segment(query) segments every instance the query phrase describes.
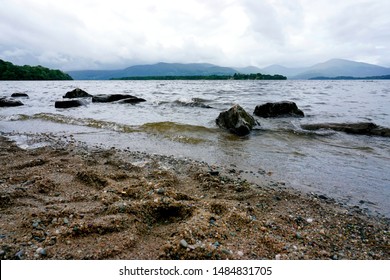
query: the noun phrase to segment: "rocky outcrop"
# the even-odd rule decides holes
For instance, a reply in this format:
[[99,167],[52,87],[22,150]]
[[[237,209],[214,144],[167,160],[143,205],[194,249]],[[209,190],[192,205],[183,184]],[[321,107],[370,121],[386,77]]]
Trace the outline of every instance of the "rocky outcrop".
[[20,106],[24,105],[21,101],[17,100],[12,99],[14,98],[0,97],[0,107],[13,107]]
[[331,123],[309,124],[305,124],[301,125],[302,128],[308,130],[331,129],[331,130],[344,132],[349,134],[366,135],[375,136],[390,137],[390,128],[382,127],[370,122],[362,122],[360,123]]
[[245,111],[240,105],[235,105],[227,111],[221,112],[216,120],[216,124],[220,127],[226,129],[235,134],[242,136],[249,134],[252,129],[257,123],[254,118]]
[[280,102],[276,102],[264,103],[266,104],[256,106],[254,113],[257,116],[266,118],[277,117],[304,117],[304,113],[297,107],[296,103],[289,101],[284,101]]
[[16,92],[18,93],[13,93],[11,96],[11,97],[16,98],[21,98],[19,97],[24,98],[29,98],[28,94],[24,93],[22,93]]
[[134,97],[130,97],[132,98],[121,99],[123,100],[118,101],[118,103],[129,104],[136,104],[141,102],[145,102],[146,100],[142,98]]
[[73,90],[66,93],[63,97],[64,98],[79,98],[92,97],[92,95],[83,90],[79,88],[77,88]]
[[100,102],[102,103],[113,102],[125,99],[137,98],[136,96],[121,94],[113,94],[109,95],[97,95],[93,96],[92,101],[93,102]]
[[66,100],[56,101],[55,104],[55,108],[70,108],[74,107],[85,106],[87,103],[85,101],[76,99],[77,100]]

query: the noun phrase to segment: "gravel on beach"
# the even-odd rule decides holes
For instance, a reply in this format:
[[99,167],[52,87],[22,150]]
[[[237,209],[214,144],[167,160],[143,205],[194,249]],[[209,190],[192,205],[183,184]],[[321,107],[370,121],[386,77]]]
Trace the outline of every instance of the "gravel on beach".
[[22,149],[6,138],[0,136],[0,259],[212,259],[390,259],[390,248],[389,219],[367,213],[358,207],[345,206],[326,196],[299,192],[283,185],[273,185],[264,181],[254,185],[241,178],[236,170],[187,159],[182,159],[125,150],[86,147],[74,141],[67,141],[33,149]]

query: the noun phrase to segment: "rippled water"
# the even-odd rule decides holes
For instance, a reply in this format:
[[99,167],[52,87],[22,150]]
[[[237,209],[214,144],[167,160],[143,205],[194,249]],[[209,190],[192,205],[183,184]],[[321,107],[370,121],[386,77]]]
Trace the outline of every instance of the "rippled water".
[[[390,127],[390,81],[62,81],[58,82],[0,82],[1,95],[8,96],[15,92],[26,92],[31,98],[22,100],[26,106],[11,108],[0,108],[0,131],[8,135],[15,134],[46,132],[62,135],[72,134],[77,139],[92,144],[97,144],[192,158],[247,171],[247,177],[260,183],[269,173],[274,181],[284,181],[290,186],[331,196],[350,204],[357,204],[390,216],[390,138],[349,135],[339,132],[323,131],[311,132],[301,129],[300,124],[324,122],[374,122],[379,125]],[[258,104],[282,100],[293,100],[305,113],[305,118],[258,119],[261,125],[247,137],[239,138],[217,128],[214,122],[219,113],[237,103],[251,113]],[[90,103],[83,107],[68,109],[54,109],[54,102],[61,99],[64,93],[78,87],[92,94],[105,94],[122,93],[144,98],[148,101],[136,105],[109,103]]]

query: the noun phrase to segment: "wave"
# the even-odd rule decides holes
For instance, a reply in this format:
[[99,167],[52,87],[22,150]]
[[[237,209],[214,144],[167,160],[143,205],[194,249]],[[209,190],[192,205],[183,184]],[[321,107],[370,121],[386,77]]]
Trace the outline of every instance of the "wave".
[[89,118],[77,118],[59,114],[45,113],[39,113],[31,116],[20,114],[22,115],[14,115],[6,120],[13,121],[40,120],[64,124],[82,126],[113,131],[123,133],[136,133],[134,132],[152,134],[156,136],[176,142],[191,144],[198,144],[208,142],[207,136],[217,131],[214,129],[196,125],[184,124],[173,122],[158,122],[146,123],[141,126],[121,124],[119,123]]
[[169,104],[173,106],[188,107],[193,107],[210,109],[213,108],[205,103],[210,102],[210,100],[199,98],[192,98],[191,100],[179,99],[176,100],[172,102],[168,101],[161,101],[157,104],[160,105],[162,105]]

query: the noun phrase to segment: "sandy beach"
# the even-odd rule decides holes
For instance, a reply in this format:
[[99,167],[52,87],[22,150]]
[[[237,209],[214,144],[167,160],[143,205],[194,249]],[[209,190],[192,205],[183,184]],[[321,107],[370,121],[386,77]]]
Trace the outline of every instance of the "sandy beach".
[[241,178],[238,170],[204,164],[200,162],[125,150],[86,147],[70,139],[59,141],[48,146],[29,150],[22,149],[6,138],[0,137],[0,259],[245,259],[390,259],[389,220],[366,213],[358,207],[348,207],[323,195],[301,193],[282,185],[252,184]]

